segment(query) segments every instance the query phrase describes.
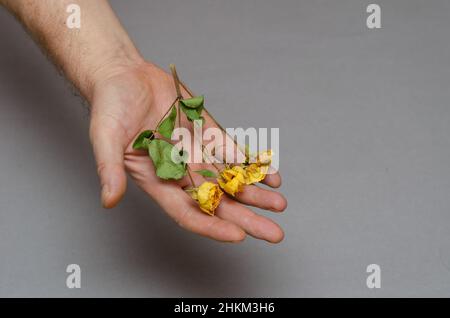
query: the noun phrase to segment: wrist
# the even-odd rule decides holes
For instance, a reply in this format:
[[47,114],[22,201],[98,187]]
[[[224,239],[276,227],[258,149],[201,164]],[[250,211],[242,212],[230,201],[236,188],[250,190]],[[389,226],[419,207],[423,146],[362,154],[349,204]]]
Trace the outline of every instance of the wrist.
[[119,45],[114,48],[99,52],[98,54],[89,65],[84,79],[81,79],[81,83],[78,85],[81,93],[85,97],[89,103],[91,102],[96,88],[109,79],[130,69],[137,67],[145,62],[142,57],[134,46]]

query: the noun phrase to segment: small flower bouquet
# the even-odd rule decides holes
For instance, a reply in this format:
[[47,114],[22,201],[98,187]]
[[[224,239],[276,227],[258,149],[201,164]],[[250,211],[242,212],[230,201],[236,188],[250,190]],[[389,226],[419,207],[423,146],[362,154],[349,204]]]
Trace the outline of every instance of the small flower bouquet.
[[[143,131],[134,142],[133,148],[147,151],[153,163],[156,174],[159,178],[166,180],[178,180],[188,175],[192,186],[185,190],[198,204],[200,210],[209,215],[214,215],[215,211],[220,204],[224,192],[233,197],[242,191],[244,187],[262,181],[267,174],[271,163],[272,154],[270,150],[253,155],[246,149],[244,163],[232,165],[225,162],[223,169],[212,163],[217,173],[207,169],[192,171],[186,161],[187,153],[185,149],[177,150],[170,140],[177,121],[179,127],[182,114],[191,122],[199,120],[204,123],[205,119],[201,114],[205,109],[203,96],[194,96],[179,79],[174,65],[170,65],[177,93],[177,97],[160,120],[155,129]],[[196,185],[191,173],[197,173],[207,178],[215,178],[217,183],[205,181],[200,185]],[[189,94],[190,98],[183,98],[181,91],[182,86]],[[210,116],[211,120],[226,134],[225,130]]]

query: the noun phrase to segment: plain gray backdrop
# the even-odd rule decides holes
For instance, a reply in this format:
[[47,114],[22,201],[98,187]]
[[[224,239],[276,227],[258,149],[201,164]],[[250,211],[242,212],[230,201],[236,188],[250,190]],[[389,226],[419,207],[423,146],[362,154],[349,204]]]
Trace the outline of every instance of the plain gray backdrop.
[[[59,296],[63,297],[258,296],[296,297],[325,296],[450,296],[450,2],[446,0],[380,0],[382,29],[370,31],[366,26],[366,6],[373,1],[343,0],[304,1],[296,0],[145,0],[121,1],[110,1],[122,22],[145,57],[166,68],[169,63],[176,63],[181,76],[194,91],[207,95],[207,108],[227,127],[280,127],[281,145],[280,166],[284,179],[282,190],[290,203],[285,213],[272,216],[287,231],[284,243],[273,245],[250,238],[238,245],[217,243],[186,232],[177,226],[148,198],[130,182],[125,199],[115,210],[106,211],[100,207],[97,175],[88,137],[88,111],[14,19],[1,9],[0,17],[0,296]],[[372,263],[380,264],[382,273],[382,289],[371,290],[366,287],[366,266]],[[73,263],[81,265],[81,289],[66,288],[66,266]]]

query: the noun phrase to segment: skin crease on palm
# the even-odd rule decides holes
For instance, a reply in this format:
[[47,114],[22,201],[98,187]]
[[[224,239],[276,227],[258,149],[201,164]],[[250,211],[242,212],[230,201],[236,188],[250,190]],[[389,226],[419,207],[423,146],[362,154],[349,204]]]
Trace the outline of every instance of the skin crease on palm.
[[[219,241],[240,242],[248,235],[274,243],[280,242],[284,236],[282,229],[270,219],[254,213],[246,206],[252,206],[275,212],[282,212],[288,206],[285,198],[278,192],[261,188],[255,185],[247,186],[233,199],[225,195],[214,217],[200,211],[195,201],[183,189],[191,185],[188,177],[178,181],[166,181],[158,178],[147,152],[132,149],[132,144],[141,131],[154,128],[176,98],[176,90],[172,76],[153,64],[143,59],[114,13],[107,0],[76,0],[82,11],[83,21],[81,28],[75,31],[65,27],[66,9],[73,1],[69,0],[0,0],[1,4],[19,20],[56,65],[88,101],[91,107],[90,137],[96,159],[102,190],[100,195],[104,208],[113,208],[125,194],[127,172],[141,189],[162,207],[179,225],[188,230]],[[276,173],[265,176],[264,184],[275,189],[281,185],[280,175]],[[194,172],[194,182],[199,186],[205,179]],[[212,169],[211,164],[192,165],[192,170],[204,168]],[[192,124],[183,117],[181,126],[192,130]],[[214,126],[210,117],[204,111],[207,126]],[[187,91],[182,94],[187,98]]]
[[[275,212],[281,212],[286,208],[287,202],[281,194],[252,185],[244,187],[244,191],[238,195],[235,200],[225,196],[215,215],[211,217],[201,212],[195,203],[183,189],[191,184],[188,176],[179,181],[168,181],[159,179],[155,173],[147,152],[133,149],[132,143],[141,131],[155,127],[176,97],[176,92],[173,79],[168,73],[148,63],[142,63],[114,75],[95,88],[92,108],[91,139],[97,159],[100,175],[107,176],[108,180],[104,180],[104,185],[108,185],[108,189],[103,189],[102,203],[105,207],[110,208],[116,205],[125,191],[126,177],[123,166],[137,184],[165,210],[180,226],[198,234],[221,241],[238,242],[245,239],[246,234],[275,243],[280,242],[284,236],[282,229],[270,219],[256,214],[244,205],[249,205]],[[281,177],[277,173],[268,175],[263,183],[275,188],[281,185]],[[191,165],[192,170],[207,168],[212,169],[211,164]],[[192,123],[183,118],[181,125],[192,130]],[[194,173],[194,180],[197,185],[204,181],[203,177]],[[212,123],[211,119],[206,113],[206,123]]]

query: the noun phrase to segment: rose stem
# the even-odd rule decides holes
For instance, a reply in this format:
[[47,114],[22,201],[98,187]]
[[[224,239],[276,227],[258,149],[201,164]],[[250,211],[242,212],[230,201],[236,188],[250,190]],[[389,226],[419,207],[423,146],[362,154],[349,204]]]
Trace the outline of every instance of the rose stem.
[[183,98],[181,91],[180,85],[180,81],[177,73],[176,68],[174,64],[170,64],[169,66],[173,77],[176,90],[177,94],[178,101],[177,105],[178,119],[178,127],[181,128],[181,119],[180,104],[179,100]]
[[[210,117],[215,125],[220,129],[231,139],[232,139],[237,148],[242,152],[242,150],[240,146],[235,139],[236,138],[232,138],[226,131],[215,119],[212,115],[212,114],[208,112],[206,108],[204,108],[204,110]],[[195,96],[193,92],[181,81],[179,81],[180,84],[183,89],[185,89],[191,97],[193,97]]]
[[[226,131],[215,119],[205,108],[204,109],[211,118],[213,120],[214,124],[216,124],[222,131],[226,133]],[[191,97],[193,97],[195,96],[193,92],[181,81],[179,81],[180,85],[186,90]],[[230,138],[232,137],[230,136],[229,136]]]
[[187,165],[187,172],[190,180],[193,187],[196,188],[196,187],[195,183],[191,174],[189,165]]
[[159,128],[159,126],[163,120],[167,115],[174,105],[176,104],[179,99],[178,97],[177,97],[170,106],[164,115],[163,115],[159,121],[156,126],[155,131]]
[[[213,158],[212,160],[209,155],[205,156],[207,154],[204,151],[205,147],[206,146],[202,145],[202,154],[205,160],[211,161],[210,162],[217,171],[220,172],[220,170],[217,165],[213,162]],[[209,158],[206,158],[207,157]]]

